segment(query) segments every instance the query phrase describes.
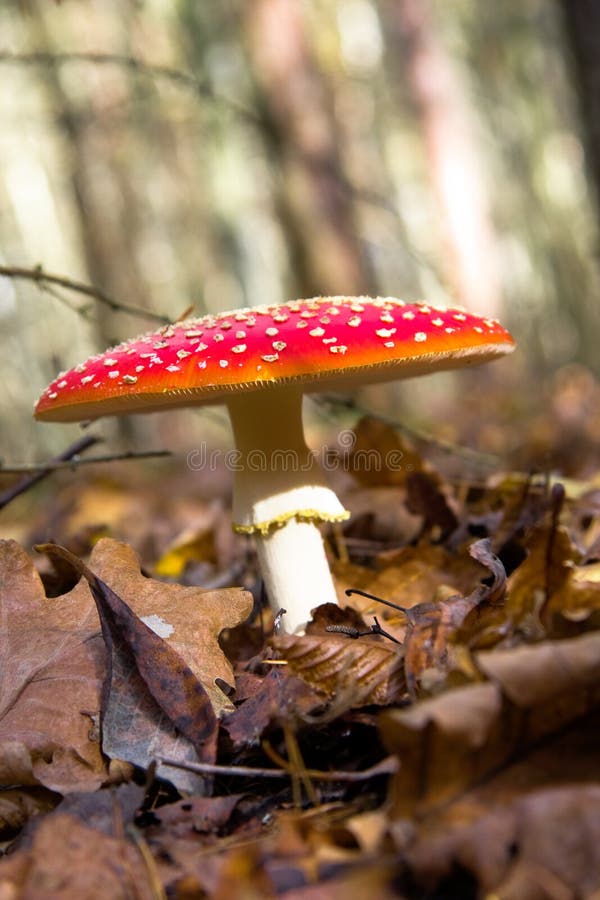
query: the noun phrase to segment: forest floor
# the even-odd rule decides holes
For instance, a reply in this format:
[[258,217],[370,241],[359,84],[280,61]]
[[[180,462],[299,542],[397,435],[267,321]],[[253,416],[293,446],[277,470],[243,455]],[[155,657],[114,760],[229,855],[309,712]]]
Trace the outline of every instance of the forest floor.
[[[57,473],[0,511],[3,533],[20,538],[0,541],[1,682],[0,689],[0,837],[0,898],[266,898],[435,898],[572,898],[600,896],[600,436],[593,410],[599,387],[575,369],[536,417],[518,424],[521,439],[491,468],[455,451],[411,443],[392,426],[372,417],[358,421],[340,493],[354,514],[349,525],[324,532],[340,604],[317,607],[304,636],[275,635],[248,540],[231,536],[226,472],[212,473],[210,489],[176,461],[118,462]],[[361,447],[401,453],[403,466],[364,471],[351,460]]]

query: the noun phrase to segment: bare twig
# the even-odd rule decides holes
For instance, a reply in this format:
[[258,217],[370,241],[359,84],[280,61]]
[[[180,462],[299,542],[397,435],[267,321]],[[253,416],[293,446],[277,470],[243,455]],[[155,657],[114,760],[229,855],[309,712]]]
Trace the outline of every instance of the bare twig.
[[51,52],[13,53],[3,50],[0,54],[0,63],[23,65],[37,65],[46,66],[76,62],[90,63],[96,65],[114,65],[126,68],[140,75],[170,82],[187,89],[197,95],[212,101],[218,101],[231,108],[236,114],[256,123],[260,122],[260,117],[253,111],[233,98],[215,93],[209,83],[201,80],[193,74],[172,67],[148,63],[131,56],[117,54],[78,52]]
[[35,282],[42,288],[48,285],[54,285],[90,297],[107,306],[112,310],[146,318],[164,324],[170,324],[171,320],[167,317],[157,313],[117,301],[98,288],[66,277],[45,272],[40,265],[30,268],[0,265],[0,275],[8,278],[29,280]]
[[[278,779],[290,777],[290,772],[283,769],[253,767],[184,762],[164,757],[157,758],[161,764],[200,774],[208,775]],[[325,771],[310,769],[303,770],[303,774],[316,780],[330,782],[361,782],[381,775],[394,774],[398,769],[398,760],[394,757],[388,757],[369,768],[358,772],[340,771]]]
[[0,461],[0,475],[43,472],[49,472],[61,469],[69,469],[78,468],[82,466],[117,461],[125,461],[150,458],[161,458],[171,456],[171,451],[162,450],[154,451],[133,451],[83,458],[76,457],[65,460],[49,461],[45,463],[4,466]]
[[25,478],[12,487],[0,494],[0,510],[6,506],[14,499],[27,491],[49,475],[53,470],[54,465],[72,459],[92,446],[102,441],[102,438],[94,435],[86,435],[78,440],[34,474]]

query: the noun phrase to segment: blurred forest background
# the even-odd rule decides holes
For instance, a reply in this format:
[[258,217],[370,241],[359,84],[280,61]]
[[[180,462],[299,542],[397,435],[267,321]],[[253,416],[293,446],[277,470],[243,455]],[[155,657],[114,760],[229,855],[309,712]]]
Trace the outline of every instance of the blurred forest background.
[[[478,449],[520,458],[518,421],[540,422],[534,446],[543,456],[551,421],[560,431],[585,418],[589,441],[600,443],[600,427],[589,414],[599,401],[600,288],[597,186],[600,158],[596,96],[600,15],[591,2],[548,0],[454,0],[196,0],[2,0],[0,10],[0,261],[4,271],[35,268],[94,286],[135,313],[118,312],[82,294],[25,278],[0,277],[0,454],[5,462],[28,462],[58,452],[79,430],[33,423],[31,406],[52,376],[98,350],[157,325],[150,314],[175,319],[192,304],[197,313],[318,295],[369,293],[464,305],[475,311],[500,317],[519,340],[519,354],[488,369],[365,390],[357,402]],[[187,448],[206,435],[228,442],[226,418],[200,412],[143,418],[100,426],[114,446]]]

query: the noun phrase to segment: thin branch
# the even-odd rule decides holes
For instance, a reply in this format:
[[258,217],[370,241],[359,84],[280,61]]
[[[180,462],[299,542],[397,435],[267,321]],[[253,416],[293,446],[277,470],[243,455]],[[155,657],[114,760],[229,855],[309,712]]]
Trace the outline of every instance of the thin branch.
[[171,320],[167,317],[144,309],[119,302],[96,287],[66,277],[45,272],[41,266],[30,268],[0,265],[0,275],[8,278],[29,280],[35,282],[42,288],[48,285],[55,285],[63,288],[92,298],[105,305],[115,312],[120,312],[146,318],[164,324],[170,324]]
[[160,458],[172,456],[172,452],[165,450],[158,450],[154,451],[134,451],[83,458],[76,457],[65,460],[54,460],[43,463],[6,466],[0,461],[0,475],[7,474],[15,474],[45,472],[49,473],[57,470],[78,468],[82,466],[117,461],[125,461],[150,458]]
[[14,499],[27,491],[52,473],[54,465],[72,459],[92,446],[102,441],[102,438],[94,435],[86,435],[75,442],[59,455],[53,459],[35,474],[23,479],[11,488],[0,494],[0,510],[9,504]]
[[[272,779],[277,779],[290,777],[290,772],[283,769],[266,768],[242,766],[229,766],[216,764],[183,762],[164,757],[157,757],[161,764],[200,774],[239,777],[252,777]],[[319,781],[334,782],[360,782],[382,775],[394,774],[398,769],[398,760],[394,757],[388,757],[369,768],[358,772],[340,771],[325,771],[310,769],[303,770],[302,774]]]
[[235,99],[215,93],[209,83],[201,80],[192,74],[172,67],[148,63],[131,56],[116,54],[77,52],[51,52],[13,53],[3,50],[0,54],[0,63],[47,66],[75,62],[85,62],[97,65],[115,65],[127,68],[138,74],[170,82],[183,87],[204,98],[220,102],[229,107],[238,115],[255,123],[260,123],[260,117],[250,109]]

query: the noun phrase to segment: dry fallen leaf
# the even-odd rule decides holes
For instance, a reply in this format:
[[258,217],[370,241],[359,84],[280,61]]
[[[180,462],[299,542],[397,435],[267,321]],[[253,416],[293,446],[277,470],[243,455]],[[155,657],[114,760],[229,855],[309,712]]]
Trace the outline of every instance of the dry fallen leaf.
[[[479,895],[515,896],[516,900],[529,896],[525,890],[508,895],[505,886],[534,863],[537,870],[563,876],[573,886],[587,884],[597,876],[598,866],[594,859],[598,842],[592,838],[598,822],[597,760],[600,748],[599,714],[598,709],[536,746],[517,761],[493,773],[480,784],[443,807],[420,819],[412,833],[403,828],[401,821],[392,826],[392,833],[410,869],[412,880],[417,882],[422,890],[434,894],[459,871],[477,880]],[[543,810],[547,820],[531,821]]]
[[132,610],[179,654],[206,689],[217,715],[232,709],[231,702],[217,685],[217,680],[233,686],[234,680],[232,668],[219,645],[218,639],[222,629],[235,627],[249,615],[252,608],[252,596],[239,588],[209,590],[161,582],[142,575],[135,551],[127,545],[106,537],[95,546],[88,567],[111,588]]
[[0,685],[0,784],[42,785],[59,792],[97,788],[107,775],[98,742],[93,733],[91,715],[98,712],[100,687],[103,674],[104,654],[95,608],[89,593],[76,590],[60,598],[49,600],[45,596],[40,579],[27,555],[14,541],[0,541],[0,663],[2,674]]
[[102,897],[118,900],[157,900],[156,885],[153,879],[153,871],[149,869],[139,849],[129,840],[106,836],[99,831],[88,827],[78,818],[65,814],[57,814],[42,820],[30,847],[0,861],[0,897],[15,900],[39,897],[67,900],[97,900]]
[[386,705],[399,699],[405,691],[403,667],[403,654],[398,645],[386,640],[377,641],[368,637],[356,639],[331,635],[307,635],[303,636],[283,635],[274,639],[274,644],[288,664],[291,671],[316,690],[329,698],[335,698],[336,706],[348,708],[371,704]]
[[476,665],[491,681],[450,690],[433,699],[421,702],[408,709],[384,711],[379,719],[385,747],[399,755],[401,766],[393,781],[393,817],[424,812],[450,799],[539,740],[548,736],[594,707],[600,699],[600,632],[569,640],[549,642],[502,651],[481,652],[475,656]]
[[[184,762],[215,762],[217,734],[217,719],[206,690],[177,651],[145,624],[117,594],[76,557],[57,545],[44,545],[38,549],[71,565],[74,571],[83,575],[96,602],[106,649],[106,675],[103,687],[100,718],[103,753],[114,759],[123,759],[145,769],[154,759],[165,756]],[[202,789],[202,780],[178,769],[172,769],[168,777],[182,790]]]
[[[127,604],[73,555],[57,545],[45,545],[39,548],[53,559],[58,558],[70,565],[85,578],[96,603],[106,650],[106,673],[101,697],[100,726],[102,749],[111,759],[121,759],[146,769],[154,759],[167,755],[182,762],[214,762],[216,750],[217,720],[207,692],[176,651],[135,615]],[[176,769],[170,779],[182,790],[203,789],[188,773]]]

